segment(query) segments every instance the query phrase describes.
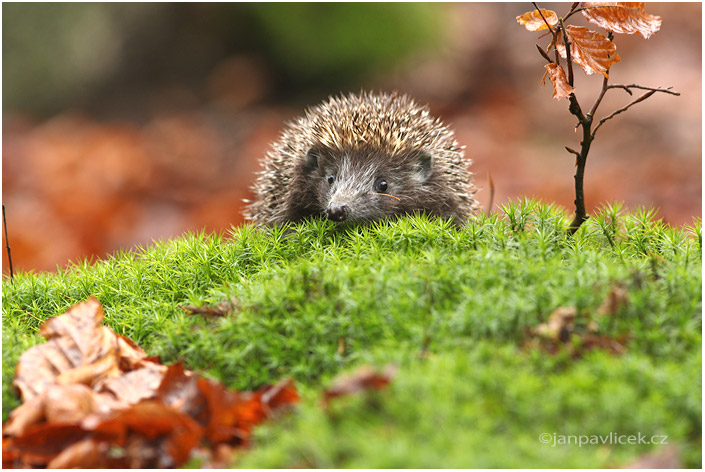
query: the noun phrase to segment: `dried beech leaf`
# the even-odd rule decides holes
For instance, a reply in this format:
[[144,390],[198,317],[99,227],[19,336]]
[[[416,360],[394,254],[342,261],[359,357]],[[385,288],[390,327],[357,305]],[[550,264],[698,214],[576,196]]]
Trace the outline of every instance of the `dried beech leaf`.
[[102,392],[109,392],[113,394],[117,400],[124,402],[126,406],[154,396],[163,378],[167,367],[160,365],[148,363],[143,367],[127,372],[120,376],[104,378],[94,384],[95,389]]
[[129,338],[113,333],[117,338],[118,350],[118,354],[120,362],[120,368],[126,371],[136,369],[142,366],[160,364],[158,359],[147,356],[145,352]]
[[109,439],[116,444],[124,446],[129,466],[133,468],[155,468],[178,467],[187,461],[193,448],[200,442],[203,432],[201,426],[190,417],[174,410],[158,401],[143,401],[124,410],[96,426],[92,432],[101,439]]
[[40,421],[44,418],[44,395],[39,395],[32,398],[10,412],[8,421],[3,427],[3,436],[17,436],[23,434],[27,427]]
[[553,98],[557,100],[561,98],[569,98],[570,94],[574,93],[574,89],[568,82],[565,72],[561,66],[552,62],[544,67],[547,69],[548,75],[554,87],[554,91]]
[[533,334],[554,341],[566,342],[570,337],[577,311],[574,307],[558,307],[550,316],[546,323],[542,323],[532,329]]
[[[616,53],[616,45],[605,36],[600,33],[591,31],[584,27],[579,27],[567,24],[565,32],[571,45],[570,48],[572,60],[582,68],[586,74],[600,73],[607,77],[609,68],[615,63],[620,61],[620,57]],[[567,58],[565,45],[563,41],[563,36],[559,34],[559,40],[555,45],[562,57]]]
[[73,424],[78,423],[84,418],[99,411],[96,402],[95,393],[89,388],[81,384],[74,384],[72,385],[56,385],[51,387],[46,391],[45,410],[45,416],[48,423],[58,423]]
[[601,306],[597,309],[597,314],[602,316],[609,315],[615,315],[620,308],[628,305],[629,301],[628,294],[624,288],[617,286],[613,286]]
[[185,312],[190,315],[205,315],[211,317],[222,317],[226,316],[234,310],[234,304],[229,302],[222,302],[214,306],[208,305],[203,306],[181,305],[178,306]]
[[202,424],[207,423],[205,403],[205,399],[200,395],[196,379],[198,377],[184,370],[182,362],[169,365],[157,390],[157,398],[165,404],[176,410],[183,412],[190,415]]
[[653,34],[659,31],[663,20],[659,17],[644,12],[645,2],[584,2],[582,14],[590,21],[605,29],[614,33],[631,34],[639,33],[643,37],[647,39]]
[[247,444],[253,425],[263,420],[266,416],[266,412],[261,403],[252,393],[231,391],[227,390],[219,383],[200,377],[197,381],[199,391],[206,399],[209,415],[208,422],[206,426],[206,437],[213,443],[227,442],[237,444]]
[[[558,23],[558,18],[556,13],[550,10],[541,9],[539,14],[539,10],[531,11],[516,17],[518,23],[525,26],[528,31],[538,31],[548,29],[547,22],[552,26]],[[540,15],[543,14],[543,17]]]
[[13,468],[16,462],[19,461],[20,455],[16,448],[14,448],[14,440],[10,437],[2,436],[2,467],[5,469],[9,468]]
[[88,434],[85,430],[78,425],[54,424],[44,423],[36,425],[30,427],[23,435],[13,438],[12,448],[19,452],[25,462],[36,465],[45,465],[53,458],[65,449],[70,445],[85,438]]
[[[115,373],[117,359],[115,353],[117,345],[111,331],[101,325],[103,318],[103,310],[97,299],[91,297],[88,301],[75,305],[64,314],[50,319],[40,328],[39,335],[46,337],[49,341],[31,348],[22,354],[17,366],[14,384],[20,391],[22,399],[26,401],[46,390],[48,386],[58,382],[67,383],[88,383],[91,377]],[[94,363],[93,367],[85,367]]]
[[332,384],[323,394],[323,404],[325,408],[328,405],[331,399],[355,393],[366,390],[379,390],[387,386],[396,374],[396,367],[392,365],[386,367],[382,370],[378,370],[370,366],[362,366],[350,375],[342,376],[334,380]]
[[275,385],[261,389],[258,393],[261,397],[262,403],[271,411],[277,410],[284,407],[297,403],[300,398],[297,390],[292,379],[283,379]]
[[9,420],[3,427],[3,435],[20,436],[31,426],[43,422],[47,424],[78,424],[96,414],[106,414],[125,408],[128,404],[115,399],[113,395],[100,394],[81,384],[65,385],[58,384],[49,386],[43,393],[22,404],[11,412]]
[[601,336],[593,334],[586,334],[580,338],[580,342],[578,346],[581,350],[590,351],[597,349],[604,350],[616,355],[622,355],[624,352],[624,339],[614,339],[608,336]]
[[21,356],[17,383],[27,392],[24,403],[10,413],[10,419],[3,427],[3,465],[7,467],[167,468],[182,466],[196,450],[210,464],[226,464],[234,448],[248,444],[254,426],[270,416],[273,412],[298,401],[299,397],[293,382],[288,379],[254,392],[240,392],[227,389],[221,384],[185,370],[180,363],[168,368],[155,362],[130,340],[102,326],[103,311],[96,299],[73,306],[66,314],[50,319],[40,330],[49,342],[30,349]]
[[103,441],[97,441],[93,439],[84,439],[69,446],[55,457],[48,463],[47,468],[55,469],[84,468],[115,468],[118,464],[113,464],[109,455],[110,444]]

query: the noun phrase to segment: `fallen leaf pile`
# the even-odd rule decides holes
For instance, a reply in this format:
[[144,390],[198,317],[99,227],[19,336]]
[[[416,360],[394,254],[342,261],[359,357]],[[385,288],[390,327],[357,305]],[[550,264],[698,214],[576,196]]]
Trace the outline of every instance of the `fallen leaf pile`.
[[[600,334],[597,323],[588,315],[581,317],[575,307],[562,306],[557,308],[552,312],[547,321],[536,326],[526,330],[524,348],[538,348],[552,354],[565,351],[573,358],[581,357],[585,352],[600,349],[619,355],[623,353],[628,339],[628,334],[622,334],[614,338],[604,334]],[[616,316],[619,310],[628,305],[629,301],[627,293],[621,286],[612,286],[606,298],[596,312],[597,317],[610,316]],[[579,326],[577,322],[580,318],[581,322]]]
[[24,403],[10,413],[10,418],[3,428],[3,467],[94,468],[160,468],[181,466],[192,458],[199,458],[207,466],[225,465],[235,449],[247,445],[254,426],[284,407],[294,404],[300,399],[291,379],[253,392],[239,392],[227,389],[221,384],[185,370],[181,364],[163,366],[131,341],[102,325],[104,314],[98,299],[92,298],[73,307],[63,315],[48,320],[38,332],[47,342],[27,350],[20,358],[14,383],[19,390]]

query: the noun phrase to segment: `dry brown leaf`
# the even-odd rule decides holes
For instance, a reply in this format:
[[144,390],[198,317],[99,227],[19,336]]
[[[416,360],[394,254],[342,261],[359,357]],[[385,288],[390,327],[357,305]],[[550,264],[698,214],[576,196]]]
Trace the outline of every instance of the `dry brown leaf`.
[[[21,357],[23,375],[18,378],[27,394],[24,403],[10,413],[10,419],[3,427],[3,465],[9,467],[101,467],[163,468],[183,466],[197,447],[208,463],[224,464],[233,447],[246,445],[256,424],[271,416],[273,412],[298,401],[299,396],[290,378],[254,392],[239,392],[185,370],[180,363],[169,367],[157,364],[129,339],[118,335],[100,325],[104,314],[100,305],[94,298],[70,308],[68,312],[45,323],[40,332],[50,340],[46,343],[32,348]],[[32,377],[31,368],[36,368],[37,378]]]
[[48,463],[47,468],[54,469],[84,468],[107,468],[124,467],[123,463],[115,463],[116,461],[109,456],[110,443],[103,441],[99,441],[89,438],[74,443],[61,452]]
[[81,426],[74,424],[55,424],[41,423],[29,427],[25,433],[20,436],[13,437],[9,448],[18,452],[24,464],[31,466],[45,466],[52,459],[72,444],[84,439],[88,434]]
[[569,98],[570,94],[574,93],[574,89],[568,82],[565,72],[561,66],[552,62],[544,67],[547,69],[548,75],[554,87],[554,91],[553,98],[557,100],[561,98]]
[[575,307],[558,307],[550,316],[546,323],[542,323],[532,329],[533,334],[554,341],[567,342],[570,337],[577,311]]
[[[539,14],[539,10],[536,10],[528,12],[516,17],[518,23],[525,26],[528,31],[538,31],[548,29],[547,22],[552,26],[558,23],[558,18],[556,13],[550,10],[541,9]],[[543,17],[540,15],[543,14]]]
[[629,304],[628,294],[624,288],[617,286],[613,286],[610,290],[606,298],[597,311],[597,315],[604,316],[609,315],[611,316],[616,314],[619,309]]
[[125,373],[119,376],[100,379],[92,385],[96,391],[103,392],[109,392],[119,401],[124,402],[125,406],[153,397],[163,379],[166,368],[162,365],[147,363],[145,366]]
[[8,422],[3,426],[3,435],[19,436],[23,434],[33,425],[43,422],[50,424],[61,424],[78,423],[94,414],[105,414],[127,407],[126,403],[118,401],[111,395],[100,394],[81,384],[65,385],[50,385],[44,392],[19,406],[10,413]]
[[200,442],[203,432],[201,426],[190,417],[174,410],[158,401],[143,401],[124,410],[95,426],[92,431],[95,437],[123,447],[127,466],[133,468],[166,468],[177,467],[183,464],[189,459],[191,450]]
[[292,379],[288,378],[280,381],[276,385],[264,387],[257,392],[260,397],[261,401],[266,407],[269,412],[293,405],[298,402],[300,398],[298,392]]
[[[23,400],[27,401],[44,392],[53,385],[66,385],[81,384],[95,387],[96,391],[104,387],[115,395],[117,400],[133,403],[154,394],[166,368],[153,362],[144,351],[128,339],[101,325],[104,315],[100,301],[92,297],[85,302],[73,306],[66,313],[48,320],[40,329],[39,334],[47,338],[48,342],[33,347],[22,354],[18,363],[14,384],[20,391]],[[137,369],[138,373],[123,377],[125,372]]]
[[39,335],[46,337],[49,341],[31,348],[22,354],[18,363],[14,384],[20,391],[22,399],[26,401],[46,390],[51,385],[57,383],[90,383],[91,379],[106,375],[115,374],[118,369],[116,355],[117,345],[111,331],[101,325],[104,315],[98,299],[92,298],[87,301],[73,306],[63,315],[50,319],[40,328]]
[[624,352],[626,340],[626,336],[621,336],[616,339],[614,339],[608,336],[592,334],[585,334],[580,339],[579,344],[575,347],[578,352],[574,352],[574,355],[579,355],[583,351],[591,351],[596,349],[600,349],[616,355],[622,355]]
[[234,303],[226,302],[222,302],[214,306],[209,305],[201,306],[183,305],[179,305],[179,308],[190,315],[205,315],[211,317],[223,317],[232,312],[234,308]]
[[[609,68],[615,63],[620,61],[620,57],[616,53],[616,45],[605,36],[600,33],[588,30],[588,28],[569,25],[565,26],[565,32],[571,45],[570,50],[572,60],[582,68],[586,74],[600,73],[607,77]],[[562,57],[567,58],[566,50],[562,35],[559,35],[556,47]]]
[[324,409],[328,406],[331,399],[367,390],[380,390],[388,385],[396,374],[397,368],[392,365],[388,365],[383,369],[379,370],[366,365],[359,368],[351,374],[341,376],[335,379],[330,387],[324,391],[322,401]]
[[646,39],[660,30],[662,21],[660,17],[649,14],[644,11],[645,6],[645,2],[586,2],[582,5],[584,9],[582,13],[588,20],[609,31],[616,33],[631,34],[639,33]]

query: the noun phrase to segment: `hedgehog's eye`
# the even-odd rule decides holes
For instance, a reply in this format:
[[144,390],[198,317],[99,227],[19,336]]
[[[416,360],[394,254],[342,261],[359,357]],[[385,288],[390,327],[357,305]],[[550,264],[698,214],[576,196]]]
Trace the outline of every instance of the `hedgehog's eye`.
[[378,179],[375,185],[375,188],[377,192],[386,192],[387,188],[388,188],[388,184],[386,180],[382,178],[381,178],[379,179]]
[[329,175],[327,179],[328,182],[331,186],[334,183],[335,179],[335,175]]

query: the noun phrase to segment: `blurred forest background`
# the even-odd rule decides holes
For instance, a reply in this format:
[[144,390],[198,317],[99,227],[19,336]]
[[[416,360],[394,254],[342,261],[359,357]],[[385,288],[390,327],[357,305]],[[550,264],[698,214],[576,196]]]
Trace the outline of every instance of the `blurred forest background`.
[[[488,175],[495,181],[495,206],[523,195],[557,203],[572,211],[574,158],[563,148],[580,146],[567,100],[553,101],[551,85],[539,87],[545,62],[536,51],[539,33],[529,33],[514,18],[534,8],[528,3],[426,4],[380,3],[344,4],[76,3],[72,4],[2,3],[3,100],[2,191],[15,270],[49,270],[87,257],[93,258],[192,230],[223,231],[242,222],[241,212],[260,159],[286,122],[332,94],[369,89],[409,93],[452,126],[472,161],[483,207],[489,202]],[[607,202],[624,202],[626,208],[656,207],[664,221],[676,225],[688,224],[701,215],[702,81],[701,3],[647,3],[647,12],[664,18],[661,31],[646,41],[638,36],[616,35],[617,51],[623,59],[611,69],[611,83],[674,87],[681,97],[657,94],[603,126],[593,144],[586,171],[586,197],[589,212]],[[576,92],[584,108],[592,105],[602,80],[576,71]],[[623,91],[610,91],[601,107],[603,116],[631,100]],[[540,3],[564,15],[571,4]],[[7,257],[3,250],[3,272],[8,273]],[[582,15],[575,23],[587,25]]]

